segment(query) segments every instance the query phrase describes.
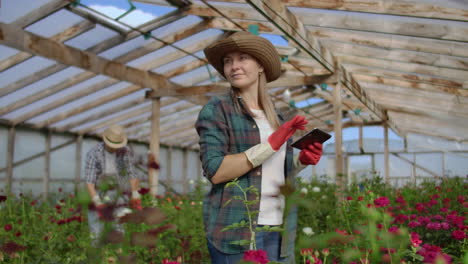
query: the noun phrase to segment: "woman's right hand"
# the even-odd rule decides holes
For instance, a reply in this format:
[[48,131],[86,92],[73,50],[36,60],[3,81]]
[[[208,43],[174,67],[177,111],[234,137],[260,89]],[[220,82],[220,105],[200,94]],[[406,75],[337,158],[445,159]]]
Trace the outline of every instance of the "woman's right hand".
[[268,141],[270,144],[273,150],[277,151],[298,129],[301,130],[305,130],[305,125],[309,122],[304,118],[306,117],[299,115],[297,115],[289,121],[283,124],[274,132],[269,136]]

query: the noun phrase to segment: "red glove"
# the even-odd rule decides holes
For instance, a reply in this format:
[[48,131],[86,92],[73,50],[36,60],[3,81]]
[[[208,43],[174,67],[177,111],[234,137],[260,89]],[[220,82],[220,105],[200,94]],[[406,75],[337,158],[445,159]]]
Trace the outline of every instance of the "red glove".
[[297,129],[304,130],[305,126],[308,122],[305,118],[304,116],[296,115],[293,119],[287,122],[286,122],[282,125],[274,132],[269,136],[268,141],[271,146],[273,150],[277,151],[296,131]]
[[314,143],[309,145],[306,148],[302,149],[299,155],[299,161],[304,165],[316,165],[319,161],[322,155],[322,144],[317,142]]
[[139,199],[131,199],[130,202],[130,207],[135,210],[141,210],[143,209],[141,204],[141,200]]
[[95,205],[96,211],[98,215],[99,219],[104,219],[105,217],[105,213],[106,205],[104,204],[98,204],[100,205]]

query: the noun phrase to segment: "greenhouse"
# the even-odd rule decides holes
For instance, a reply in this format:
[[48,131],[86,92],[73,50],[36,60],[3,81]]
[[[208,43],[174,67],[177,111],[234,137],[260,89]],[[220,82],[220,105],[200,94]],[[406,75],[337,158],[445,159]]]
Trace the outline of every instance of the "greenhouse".
[[[0,263],[214,263],[211,244],[216,237],[207,225],[206,213],[207,199],[217,190],[237,194],[231,199],[224,198],[222,208],[235,205],[247,208],[248,215],[235,216],[242,220],[217,231],[221,236],[249,228],[250,240],[236,241],[243,263],[468,263],[467,193],[468,177],[468,2],[464,0],[322,0],[0,0]],[[242,31],[269,41],[275,51],[279,77],[265,84],[267,95],[285,122],[278,129],[298,115],[304,117],[305,130],[296,130],[289,143],[317,127],[332,137],[321,146],[317,162],[304,164],[304,150],[290,147],[291,155],[299,158],[301,165],[290,182],[286,152],[283,180],[274,196],[281,196],[281,225],[264,225],[251,219],[262,214],[261,192],[253,185],[247,187],[243,179],[263,168],[254,166],[247,152],[249,171],[221,183],[215,181],[203,157],[217,145],[205,143],[203,136],[202,112],[213,100],[233,91],[231,77],[220,73],[204,53],[210,47]],[[118,190],[120,182],[106,182],[89,190],[90,172],[101,175],[89,167],[97,145],[105,153],[115,144],[116,165],[99,167],[99,172],[131,175],[129,193],[116,192],[125,197],[125,213],[118,214],[117,200],[107,201],[93,194]],[[260,234],[280,233],[279,240],[292,236],[294,244],[293,252],[279,261],[272,258],[255,239]],[[297,213],[297,224],[293,232],[286,228],[287,213]],[[90,211],[98,213],[99,235],[93,236]],[[228,125],[229,138],[240,130]],[[121,145],[109,139],[113,136],[124,138]],[[116,162],[122,154],[127,168]],[[243,152],[230,149],[225,157]],[[267,66],[259,64],[267,76]],[[104,160],[110,161],[108,154],[102,154]]]

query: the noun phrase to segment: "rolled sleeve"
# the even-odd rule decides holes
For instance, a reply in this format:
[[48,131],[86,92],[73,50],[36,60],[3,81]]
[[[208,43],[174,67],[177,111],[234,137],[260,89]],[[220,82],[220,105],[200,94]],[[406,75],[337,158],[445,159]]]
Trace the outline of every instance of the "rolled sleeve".
[[200,156],[205,176],[210,180],[215,175],[221,164],[226,154],[227,155],[229,136],[228,128],[219,102],[214,99],[204,106],[200,112],[195,125],[200,138],[199,145],[200,143]]
[[93,151],[87,152],[85,166],[85,171],[83,181],[87,183],[90,183],[95,184],[97,180],[98,170],[98,165],[99,167],[97,156],[96,158],[96,153]]

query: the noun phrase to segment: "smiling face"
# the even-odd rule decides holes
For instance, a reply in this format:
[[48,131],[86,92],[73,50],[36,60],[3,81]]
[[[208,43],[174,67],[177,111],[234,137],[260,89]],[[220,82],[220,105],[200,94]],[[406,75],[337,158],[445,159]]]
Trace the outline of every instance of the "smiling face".
[[255,58],[248,54],[243,52],[235,51],[226,54],[223,58],[224,75],[230,84],[234,87],[241,89],[247,89],[255,87],[258,87],[259,73],[264,71],[263,67],[259,64]]

